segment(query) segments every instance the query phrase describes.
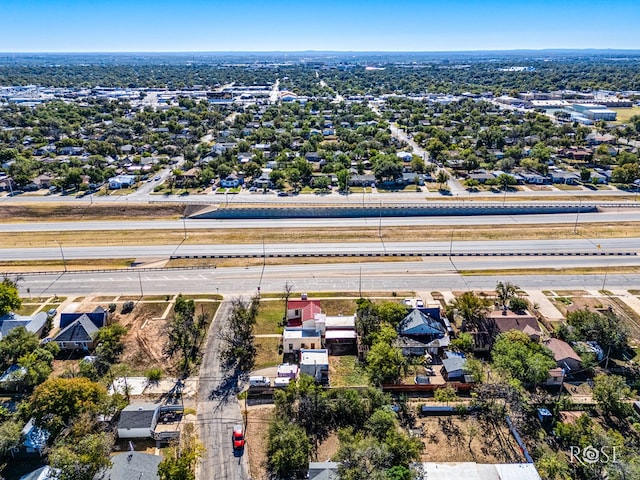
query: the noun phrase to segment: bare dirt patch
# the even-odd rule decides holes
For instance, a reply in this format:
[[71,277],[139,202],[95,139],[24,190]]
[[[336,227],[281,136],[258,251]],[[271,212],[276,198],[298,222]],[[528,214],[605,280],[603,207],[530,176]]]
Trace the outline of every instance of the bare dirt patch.
[[422,429],[422,439],[425,447],[421,460],[423,462],[467,462],[492,463],[509,463],[525,461],[517,444],[509,432],[505,424],[500,426],[493,421],[481,419],[474,416],[453,416],[449,417],[430,417],[418,418],[417,427]]
[[31,204],[13,205],[4,204],[0,212],[0,221],[15,223],[35,221],[79,221],[121,219],[134,219],[145,220],[157,218],[177,218],[183,215],[185,207],[181,205],[159,204],[140,204],[126,201],[122,203],[89,203],[79,204],[60,203],[44,204],[40,202]]

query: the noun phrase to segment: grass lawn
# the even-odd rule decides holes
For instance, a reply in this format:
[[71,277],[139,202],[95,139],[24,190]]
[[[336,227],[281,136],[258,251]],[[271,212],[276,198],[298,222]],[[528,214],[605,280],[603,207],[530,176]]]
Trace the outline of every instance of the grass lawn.
[[[281,334],[283,329],[281,323],[284,313],[284,308],[282,300],[261,300],[259,312],[257,318],[256,324],[254,327],[254,334],[258,335],[265,334]],[[296,298],[292,296],[291,298]]]
[[355,298],[352,299],[330,299],[322,300],[321,305],[323,312],[329,315],[335,316],[336,315],[349,316],[356,312],[357,307]]
[[279,349],[281,338],[256,338],[254,342],[256,349],[256,356],[255,369],[260,369],[275,366],[282,362],[282,354],[279,353]]
[[368,377],[364,368],[359,363],[356,356],[329,356],[330,370],[330,383],[332,387],[361,386],[369,385]]
[[614,124],[622,124],[626,123],[635,115],[640,115],[640,106],[634,106],[630,108],[609,108],[617,113],[617,118]]
[[29,301],[25,303],[24,301],[21,307],[16,313],[19,315],[29,316],[33,314],[40,306],[40,303],[34,304]]

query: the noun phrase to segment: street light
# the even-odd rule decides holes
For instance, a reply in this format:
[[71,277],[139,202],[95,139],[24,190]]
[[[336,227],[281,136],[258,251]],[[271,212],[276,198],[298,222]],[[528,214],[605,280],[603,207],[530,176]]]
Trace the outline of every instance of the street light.
[[58,245],[60,249],[62,260],[63,262],[64,272],[67,272],[67,267],[65,258],[63,250],[61,243],[57,240],[55,240]]

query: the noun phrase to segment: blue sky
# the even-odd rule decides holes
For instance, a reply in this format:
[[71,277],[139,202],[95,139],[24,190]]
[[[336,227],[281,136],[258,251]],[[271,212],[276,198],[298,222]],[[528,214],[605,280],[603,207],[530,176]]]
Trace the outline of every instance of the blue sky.
[[433,51],[568,48],[603,48],[640,49],[640,0],[502,0],[369,0],[360,2],[351,0],[298,1],[284,0],[185,0],[181,1],[149,0],[0,0],[0,52],[73,52],[276,51],[326,50],[349,51]]

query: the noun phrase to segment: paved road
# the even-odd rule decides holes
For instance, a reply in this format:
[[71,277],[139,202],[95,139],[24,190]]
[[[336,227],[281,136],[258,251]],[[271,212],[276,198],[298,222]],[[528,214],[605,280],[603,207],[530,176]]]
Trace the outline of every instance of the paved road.
[[525,289],[541,290],[566,289],[598,290],[604,286],[609,289],[640,289],[640,275],[616,273],[616,267],[623,264],[619,258],[583,259],[579,257],[547,259],[546,267],[558,268],[596,263],[606,269],[606,274],[578,275],[461,275],[456,271],[477,268],[505,268],[516,266],[535,269],[537,264],[533,258],[524,257],[516,259],[454,259],[452,264],[447,258],[424,261],[389,263],[268,266],[262,272],[262,267],[137,272],[133,271],[100,273],[25,274],[19,286],[22,295],[27,295],[27,288],[32,296],[57,295],[70,296],[136,294],[155,295],[177,293],[217,293],[234,296],[243,295],[247,298],[255,293],[259,285],[262,293],[281,293],[286,282],[292,283],[295,291],[317,292],[372,291],[427,291],[481,289],[494,290],[497,281],[510,281]]
[[456,241],[455,234],[449,241],[431,242],[385,242],[383,238],[378,242],[330,243],[249,244],[211,245],[182,245],[136,246],[132,245],[84,247],[55,246],[44,248],[14,248],[0,249],[0,260],[52,260],[61,259],[63,253],[65,259],[126,258],[135,258],[139,259],[165,257],[173,255],[191,256],[214,255],[250,255],[255,256],[283,254],[362,254],[417,253],[421,254],[476,253],[512,253],[581,252],[595,253],[602,252],[640,252],[640,239],[634,238],[549,240],[487,241]]
[[582,213],[577,214],[503,215],[447,216],[414,217],[350,218],[270,219],[225,219],[145,220],[55,222],[6,223],[0,225],[0,232],[89,231],[142,230],[191,230],[228,228],[233,229],[259,229],[350,227],[383,227],[433,225],[510,225],[537,224],[574,224],[577,217],[580,223],[604,223],[633,222],[640,221],[640,211],[635,209],[621,209],[617,212]]
[[[239,403],[236,396],[236,381],[232,378],[230,373],[221,362],[220,355],[222,341],[216,332],[226,329],[228,316],[231,310],[231,302],[224,302],[220,305],[210,329],[199,375],[197,418],[200,431],[200,438],[204,444],[206,450],[199,467],[198,476],[199,480],[244,480],[249,478],[246,448],[242,456],[235,453],[232,444],[232,426],[243,423]],[[247,447],[250,448],[249,439]]]

